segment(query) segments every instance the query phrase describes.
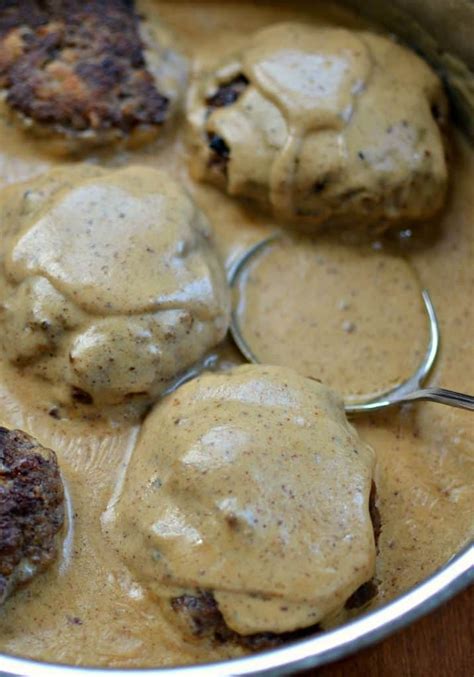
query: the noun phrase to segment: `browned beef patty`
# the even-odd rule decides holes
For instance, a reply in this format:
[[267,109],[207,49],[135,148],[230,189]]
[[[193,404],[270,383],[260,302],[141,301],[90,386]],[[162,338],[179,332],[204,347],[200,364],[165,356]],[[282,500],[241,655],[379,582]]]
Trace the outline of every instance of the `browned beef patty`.
[[209,113],[215,109],[233,104],[245,90],[250,81],[248,79],[244,74],[240,73],[228,82],[219,86],[213,94],[206,99]]
[[140,32],[140,19],[131,0],[0,0],[0,88],[4,89],[8,105],[23,117],[45,129],[72,135],[83,135],[87,132],[100,138],[101,134],[115,132],[118,136],[131,134],[137,127],[158,127],[166,120],[169,109],[169,99],[157,89],[154,78],[147,68]]
[[28,435],[18,430],[10,431],[0,426],[0,604],[20,584],[26,582],[53,562],[57,553],[56,539],[64,521],[64,491],[55,454],[41,445]]
[[[269,632],[243,636],[230,629],[227,625],[219,609],[212,592],[197,590],[195,594],[187,594],[171,599],[171,607],[179,616],[191,633],[198,638],[205,638],[215,642],[232,642],[252,651],[262,650],[272,648],[288,642],[310,636],[322,630],[317,624],[297,631],[279,634]],[[349,610],[359,609],[367,605],[377,594],[377,584],[373,578],[358,588],[346,602],[345,608]],[[377,495],[375,483],[372,484],[369,502],[369,509],[374,530],[374,537],[377,545],[381,528],[380,514],[377,505]]]
[[269,632],[243,636],[232,630],[227,626],[214,598],[211,592],[197,591],[195,595],[185,595],[172,599],[171,605],[173,609],[183,620],[192,634],[198,638],[206,638],[218,643],[231,642],[252,651],[257,651],[277,647],[288,641],[294,641],[311,635],[321,630],[318,625],[292,632],[278,634]]

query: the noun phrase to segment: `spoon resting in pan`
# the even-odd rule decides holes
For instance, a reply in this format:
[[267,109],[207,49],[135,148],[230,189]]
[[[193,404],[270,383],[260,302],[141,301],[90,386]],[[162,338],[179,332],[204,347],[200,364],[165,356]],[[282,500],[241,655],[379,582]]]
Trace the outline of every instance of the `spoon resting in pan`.
[[[436,359],[440,345],[440,330],[435,310],[428,291],[423,289],[422,296],[429,323],[429,339],[426,351],[418,367],[412,375],[392,388],[374,397],[356,402],[346,403],[345,409],[348,414],[354,414],[370,412],[405,403],[419,400],[430,401],[464,409],[474,411],[474,396],[461,393],[439,387],[423,387]],[[229,274],[229,283],[234,295],[234,302],[231,317],[230,332],[241,354],[250,362],[256,364],[260,362],[244,336],[240,323],[237,309],[239,304],[242,277],[251,262],[277,240],[282,237],[280,233],[276,233],[261,241],[246,250],[232,268]]]

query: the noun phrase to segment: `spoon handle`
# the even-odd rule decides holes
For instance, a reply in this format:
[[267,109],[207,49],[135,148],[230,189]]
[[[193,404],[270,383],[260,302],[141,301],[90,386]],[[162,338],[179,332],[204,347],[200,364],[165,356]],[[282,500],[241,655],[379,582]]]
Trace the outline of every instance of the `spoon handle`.
[[417,400],[424,400],[436,402],[451,406],[474,411],[474,396],[469,395],[441,388],[437,387],[430,387],[418,390],[404,396],[399,402]]

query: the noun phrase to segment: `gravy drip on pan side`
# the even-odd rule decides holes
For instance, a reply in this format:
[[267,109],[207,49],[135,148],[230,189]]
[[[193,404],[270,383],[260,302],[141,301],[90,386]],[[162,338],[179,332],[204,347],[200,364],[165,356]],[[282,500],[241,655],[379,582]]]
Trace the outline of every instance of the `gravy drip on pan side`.
[[[75,664],[140,667],[219,659],[242,652],[240,648],[183,641],[179,631],[162,616],[159,607],[129,575],[118,553],[104,540],[100,519],[124,474],[139,428],[119,419],[111,424],[95,420],[52,419],[40,383],[21,378],[2,360],[0,364],[0,425],[22,428],[56,451],[72,506],[62,554],[56,566],[18,592],[0,610],[0,651],[34,658]],[[376,480],[382,524],[377,561],[378,594],[375,605],[384,602],[421,580],[444,562],[469,538],[472,525],[473,476],[473,424],[468,412],[430,404],[419,404],[354,420],[359,433],[377,452]],[[440,220],[439,236],[408,253],[424,285],[429,289],[440,319],[443,345],[432,381],[460,391],[469,391],[474,381],[474,366],[471,353],[472,337],[473,254],[474,158],[463,139],[454,138],[451,187],[446,213]],[[348,13],[325,3],[324,15],[309,2],[294,2],[285,7],[276,3],[170,2],[142,3],[141,7],[153,21],[157,10],[177,33],[194,58],[194,70],[202,70],[233,49],[238,49],[253,31],[274,22],[293,20],[365,28]],[[275,224],[208,186],[194,184],[189,178],[181,127],[177,131],[144,151],[96,158],[105,164],[151,164],[182,180],[212,221],[219,249],[229,266],[245,248],[267,235]],[[44,146],[15,131],[2,116],[0,120],[0,185],[34,176],[58,160],[48,157]],[[393,345],[394,337],[387,333],[384,346],[384,360],[399,359],[399,352]],[[230,344],[222,349],[221,360],[227,364],[240,361]],[[281,318],[268,316],[267,332],[270,337]],[[359,367],[348,360],[349,377],[352,382]],[[375,354],[380,348],[377,331],[369,347]],[[324,311],[325,296],[319,299]],[[395,288],[394,308],[398,297]]]

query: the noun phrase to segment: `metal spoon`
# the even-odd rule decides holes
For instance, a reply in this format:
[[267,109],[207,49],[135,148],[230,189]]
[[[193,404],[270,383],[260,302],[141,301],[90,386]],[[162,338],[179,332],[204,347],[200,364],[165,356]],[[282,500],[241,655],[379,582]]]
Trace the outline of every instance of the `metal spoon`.
[[[429,322],[429,341],[427,350],[420,364],[412,376],[393,388],[369,400],[345,404],[345,411],[350,414],[370,412],[391,406],[419,400],[432,401],[451,406],[474,411],[474,396],[469,395],[437,387],[422,387],[435,361],[440,346],[440,332],[437,318],[428,290],[422,289],[422,295]],[[282,237],[282,233],[276,233],[252,246],[244,253],[232,268],[229,274],[229,283],[235,294],[230,327],[231,334],[242,355],[251,363],[261,363],[258,359],[244,337],[239,322],[237,310],[239,303],[240,280],[250,261],[274,242]]]

